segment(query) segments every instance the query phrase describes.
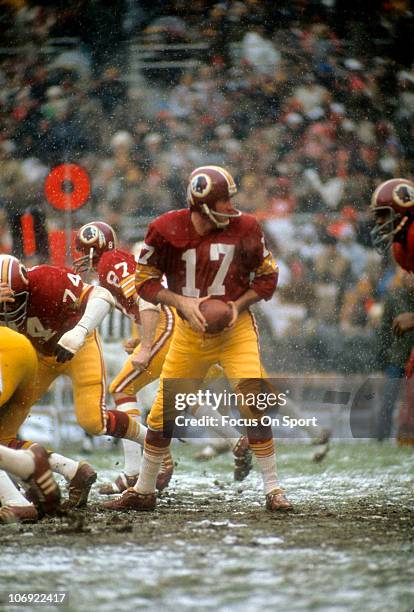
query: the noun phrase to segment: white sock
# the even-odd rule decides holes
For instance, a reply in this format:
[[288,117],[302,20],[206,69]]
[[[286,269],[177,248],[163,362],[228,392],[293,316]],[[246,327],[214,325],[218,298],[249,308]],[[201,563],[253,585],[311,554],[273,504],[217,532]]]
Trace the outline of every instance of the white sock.
[[5,470],[24,480],[28,478],[33,474],[35,465],[32,453],[26,450],[17,450],[2,446],[0,446],[0,468]]
[[[147,431],[147,427],[138,421],[137,420],[135,426],[131,432],[131,433],[127,432],[126,437],[122,438],[125,440],[129,440],[135,444],[139,444],[143,448],[144,444]],[[130,416],[131,419],[131,415]]]
[[137,439],[139,443],[123,438],[122,442],[124,454],[124,471],[127,476],[135,476],[140,472],[142,457],[142,449],[145,439],[147,428],[140,423],[140,416],[132,414],[130,411],[137,410],[137,406],[136,402],[126,402],[117,407],[117,410],[128,413],[130,418],[135,420],[139,428]]
[[124,473],[128,476],[136,476],[140,471],[142,460],[142,447],[136,443],[126,439],[122,439],[122,443],[124,454]]
[[31,506],[30,502],[20,493],[8,475],[4,471],[0,470],[0,502],[3,506],[7,505],[12,506]]
[[49,457],[49,463],[52,471],[56,472],[62,475],[68,481],[72,480],[76,473],[80,463],[69,458],[63,456],[57,453],[53,452]]
[[231,451],[236,445],[240,436],[239,432],[234,428],[223,423],[222,416],[217,410],[213,410],[212,406],[206,405],[197,408],[194,415],[198,418],[203,416],[210,417],[217,419],[217,425],[212,426],[207,428],[211,438],[217,438],[217,436],[226,440]]
[[[144,448],[141,469],[138,480],[134,488],[139,493],[154,493],[156,489],[156,484],[157,478],[163,458],[163,454],[155,455],[147,453]],[[169,449],[165,449],[166,453]]]
[[274,452],[271,456],[261,457],[256,456],[256,458],[262,473],[263,482],[265,495],[274,489],[279,487],[278,486],[276,468],[276,456]]

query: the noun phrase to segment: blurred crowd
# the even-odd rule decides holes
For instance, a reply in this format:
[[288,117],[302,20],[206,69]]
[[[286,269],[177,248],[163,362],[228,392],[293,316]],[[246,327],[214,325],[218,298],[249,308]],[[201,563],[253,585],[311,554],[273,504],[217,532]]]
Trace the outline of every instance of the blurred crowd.
[[[343,358],[347,338],[361,341],[361,365],[368,364],[365,349],[375,363],[372,340],[380,323],[383,298],[392,286],[395,271],[390,261],[381,259],[370,247],[368,207],[373,190],[382,181],[395,176],[414,177],[414,66],[411,55],[399,46],[401,32],[412,32],[413,18],[408,1],[379,3],[375,11],[368,5],[364,23],[364,6],[346,11],[346,3],[306,1],[272,3],[253,0],[219,3],[174,1],[153,4],[148,18],[140,14],[122,30],[122,47],[97,57],[90,37],[54,54],[42,52],[53,36],[72,35],[87,3],[74,3],[66,10],[17,2],[9,3],[8,36],[22,51],[0,56],[0,200],[3,219],[0,247],[22,256],[16,229],[25,210],[44,211],[49,228],[64,226],[62,216],[44,203],[43,180],[55,165],[69,160],[86,168],[91,180],[91,198],[74,216],[75,225],[94,216],[114,225],[126,246],[143,237],[139,222],[185,204],[186,181],[192,169],[207,162],[222,165],[232,171],[238,185],[237,206],[261,219],[280,268],[280,291],[264,308],[274,338],[307,341],[302,353],[323,360],[331,354],[332,367]],[[183,45],[182,58],[192,58],[192,44],[203,42],[205,47],[190,67],[156,71],[157,78],[130,79],[126,47],[135,36],[144,45]]]

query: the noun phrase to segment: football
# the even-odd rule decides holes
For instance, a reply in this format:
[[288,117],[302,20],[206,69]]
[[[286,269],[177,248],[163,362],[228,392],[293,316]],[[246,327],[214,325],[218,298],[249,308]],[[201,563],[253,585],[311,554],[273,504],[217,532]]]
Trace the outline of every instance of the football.
[[232,307],[220,300],[216,299],[210,299],[201,303],[200,310],[207,322],[208,326],[206,330],[209,333],[217,333],[222,331],[230,322],[232,318]]

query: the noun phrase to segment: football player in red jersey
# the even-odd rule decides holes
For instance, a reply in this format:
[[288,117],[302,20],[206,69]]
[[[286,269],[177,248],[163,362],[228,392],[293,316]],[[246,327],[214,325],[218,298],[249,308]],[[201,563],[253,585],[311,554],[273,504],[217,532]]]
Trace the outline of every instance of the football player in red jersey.
[[[77,231],[75,244],[76,250],[83,255],[73,261],[73,267],[78,273],[97,271],[100,286],[110,291],[115,301],[115,306],[140,327],[140,344],[129,342],[131,353],[121,371],[110,384],[109,390],[114,399],[117,408],[139,422],[140,413],[136,400],[136,394],[147,385],[158,378],[169,344],[174,326],[174,315],[169,307],[160,308],[150,303],[138,299],[135,288],[135,277],[136,261],[132,254],[118,247],[118,240],[114,229],[106,223],[99,221],[94,221],[86,224]],[[124,438],[123,445],[125,462],[124,470],[112,484],[105,484],[99,489],[102,494],[118,493],[135,484],[139,473],[141,453],[137,453],[136,444]],[[157,482],[158,491],[164,489],[170,481],[173,471],[173,462],[170,454],[164,460]],[[142,435],[145,436],[146,428],[141,425]]]
[[[150,383],[158,379],[171,341],[176,315],[169,306],[156,306],[138,297],[135,288],[135,278],[136,262],[134,255],[118,247],[118,241],[114,229],[109,225],[100,221],[94,221],[86,224],[77,231],[75,244],[76,250],[83,255],[72,263],[77,272],[97,271],[100,285],[110,291],[115,300],[116,307],[136,323],[140,331],[140,340],[138,344],[130,341],[131,352],[122,369],[112,382],[109,388],[118,409],[138,419],[140,414],[136,401],[136,394]],[[125,462],[124,471],[113,484],[103,485],[99,491],[104,494],[119,493],[135,484],[139,473],[140,462],[136,454],[135,444],[127,440],[123,440]],[[235,477],[240,480],[248,473],[246,464],[250,465],[247,440],[236,438],[232,443],[236,464]],[[162,490],[169,483],[173,470],[173,462],[169,452],[164,458],[157,481],[157,489]],[[226,428],[227,438],[234,438],[234,429]]]
[[392,248],[393,255],[397,263],[404,269],[414,273],[414,182],[401,178],[388,180],[380,184],[373,193],[370,207],[375,219],[375,225],[371,232],[372,242],[374,246],[378,251],[383,253]]
[[[414,181],[402,178],[394,178],[381,183],[373,193],[370,207],[375,219],[375,225],[371,233],[373,245],[379,252],[384,253],[387,249],[392,248],[394,259],[403,269],[409,272],[414,272]],[[405,371],[406,381],[404,388],[404,400],[399,415],[399,423],[397,437],[399,443],[405,445],[414,445],[414,349],[407,363]],[[393,320],[393,331],[397,336],[401,335],[414,328],[414,313],[402,313]]]
[[[112,410],[105,410],[105,371],[102,352],[96,328],[114,305],[114,299],[106,289],[85,284],[80,277],[71,270],[47,265],[36,266],[27,270],[16,258],[9,255],[0,255],[0,282],[8,285],[13,290],[13,302],[3,306],[0,312],[0,323],[23,333],[32,343],[38,355],[38,373],[35,381],[31,405],[41,398],[56,378],[61,375],[67,375],[72,379],[75,410],[78,423],[91,435],[109,435],[143,443],[144,435],[136,421],[127,414]],[[49,460],[53,470],[62,474],[69,481],[69,505],[78,507],[85,504],[91,487],[98,475],[88,463],[73,461],[56,453],[51,453]],[[0,423],[1,443],[17,448],[26,444],[15,439],[18,431],[31,407],[26,406],[9,415],[5,423]],[[136,453],[140,452],[137,444]]]
[[[169,379],[203,379],[211,364],[220,363],[227,378],[235,381],[237,392],[257,392],[262,374],[256,325],[249,306],[263,299],[270,299],[277,285],[277,268],[271,254],[267,249],[262,231],[254,216],[242,213],[233,207],[231,200],[237,190],[233,179],[227,170],[217,166],[204,166],[194,170],[190,176],[187,195],[188,209],[172,211],[157,218],[150,225],[137,265],[136,284],[138,294],[145,300],[175,307],[180,314],[161,376],[161,383]],[[163,456],[170,444],[170,437],[164,429],[164,385],[162,384],[149,414],[142,466],[137,484],[123,493],[117,500],[104,504],[107,508],[118,510],[153,510],[156,504],[155,482]],[[274,444],[271,427],[260,424],[257,410],[243,405],[241,409],[244,418],[257,418],[256,426],[247,427],[247,435],[262,472],[267,510],[288,510],[292,507],[277,482]],[[228,328],[217,334],[205,334],[206,322],[199,308],[200,302],[214,295],[231,305],[233,316]],[[169,288],[164,288],[161,281],[164,274]]]

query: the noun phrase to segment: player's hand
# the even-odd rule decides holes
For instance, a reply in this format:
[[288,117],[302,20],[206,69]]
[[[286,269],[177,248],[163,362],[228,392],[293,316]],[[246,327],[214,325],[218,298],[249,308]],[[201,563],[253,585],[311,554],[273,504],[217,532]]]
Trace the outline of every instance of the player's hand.
[[131,363],[135,370],[139,372],[145,370],[150,360],[151,356],[151,346],[142,346],[142,344],[138,352],[132,356]]
[[74,357],[74,353],[64,348],[58,344],[56,347],[55,352],[56,361],[59,363],[64,363],[70,360]]
[[192,329],[197,332],[204,333],[207,326],[207,322],[199,309],[201,303],[209,298],[211,296],[207,296],[203,298],[194,298],[182,296],[179,296],[178,304],[177,307],[189,323]]
[[406,312],[407,313],[402,313],[397,316],[394,320],[392,326],[392,330],[395,336],[400,337],[407,332],[414,329],[414,313]]
[[9,285],[5,282],[1,282],[0,285],[0,303],[13,303],[15,300],[13,296],[14,296],[14,292]]
[[63,334],[59,341],[55,350],[55,354],[56,358],[59,363],[64,363],[72,358],[77,352],[84,345],[88,331],[85,328],[77,324],[74,328]]
[[229,329],[233,327],[237,320],[239,315],[239,311],[235,302],[229,300],[228,305],[231,307],[232,311],[232,318],[226,329]]
[[140,339],[138,338],[130,338],[124,342],[124,350],[125,350],[127,354],[132,354],[134,350],[138,345],[140,343]]

